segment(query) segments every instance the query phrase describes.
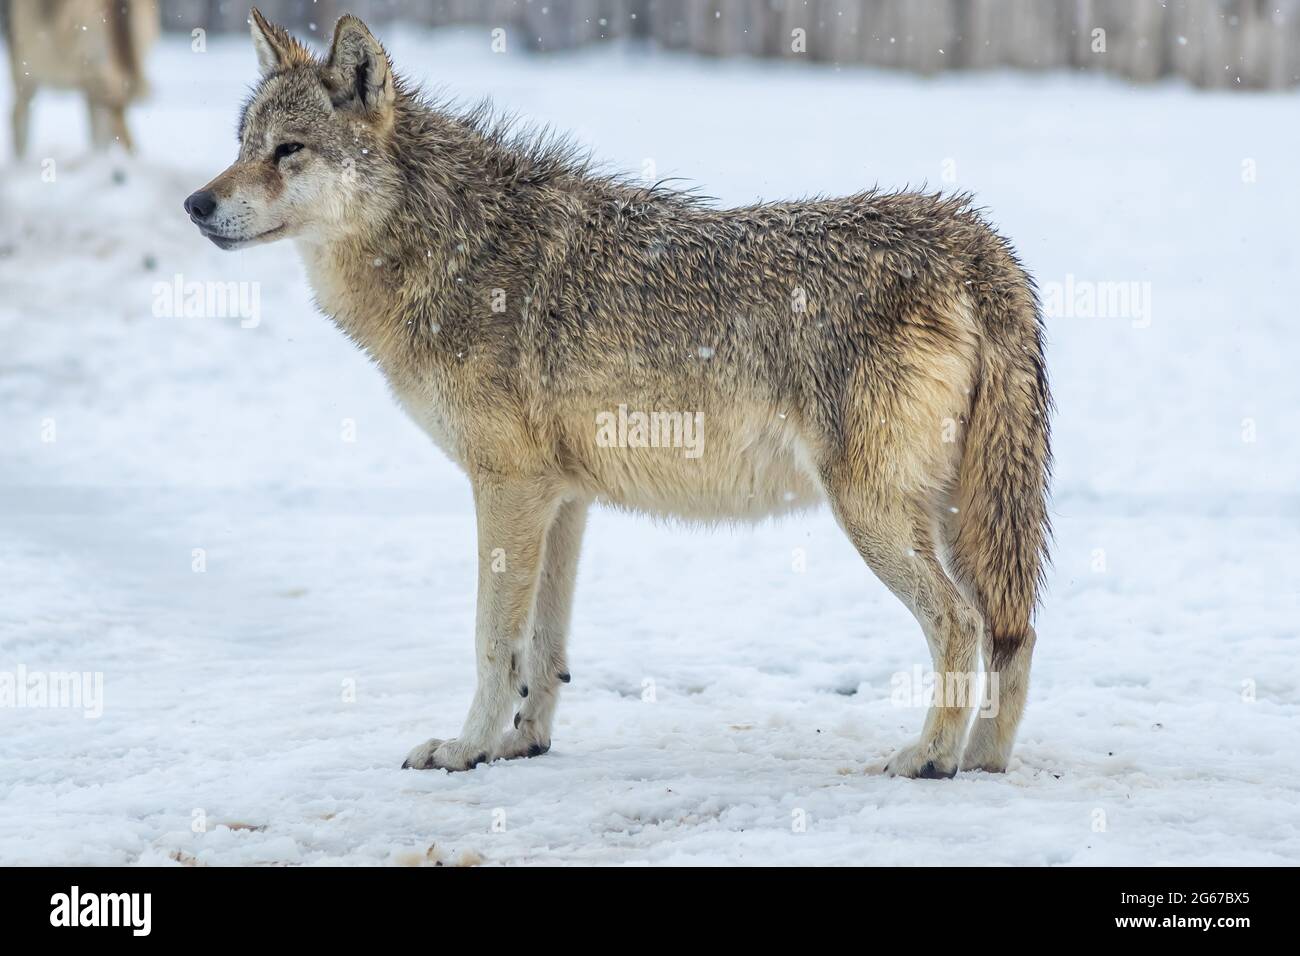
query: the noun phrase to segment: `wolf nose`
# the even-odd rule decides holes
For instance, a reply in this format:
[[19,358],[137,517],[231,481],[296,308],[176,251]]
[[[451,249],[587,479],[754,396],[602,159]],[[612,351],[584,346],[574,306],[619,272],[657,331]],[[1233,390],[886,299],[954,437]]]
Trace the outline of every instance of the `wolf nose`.
[[200,221],[205,220],[211,216],[217,205],[216,196],[209,190],[194,192],[184,202],[184,209],[192,219]]

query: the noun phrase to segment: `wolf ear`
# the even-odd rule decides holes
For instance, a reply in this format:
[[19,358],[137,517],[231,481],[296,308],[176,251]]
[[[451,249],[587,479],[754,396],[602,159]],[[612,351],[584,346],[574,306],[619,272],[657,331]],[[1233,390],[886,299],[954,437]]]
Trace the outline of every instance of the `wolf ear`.
[[325,82],[335,106],[382,118],[387,116],[395,99],[395,86],[391,67],[384,49],[361,20],[351,15],[345,15],[338,21],[324,73]]
[[262,75],[266,77],[290,68],[311,63],[310,52],[290,35],[287,30],[269,21],[254,7],[251,11],[250,25],[253,42]]

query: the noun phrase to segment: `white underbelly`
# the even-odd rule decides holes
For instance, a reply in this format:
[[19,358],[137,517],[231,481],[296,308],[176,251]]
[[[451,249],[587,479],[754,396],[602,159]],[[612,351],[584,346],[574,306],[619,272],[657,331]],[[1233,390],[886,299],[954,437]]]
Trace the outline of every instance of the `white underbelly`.
[[767,516],[814,507],[824,499],[810,456],[794,428],[781,421],[730,416],[727,421],[705,418],[702,439],[695,448],[675,447],[669,442],[656,447],[596,446],[585,450],[585,477],[598,500],[619,507],[647,513],[699,521],[759,520]]

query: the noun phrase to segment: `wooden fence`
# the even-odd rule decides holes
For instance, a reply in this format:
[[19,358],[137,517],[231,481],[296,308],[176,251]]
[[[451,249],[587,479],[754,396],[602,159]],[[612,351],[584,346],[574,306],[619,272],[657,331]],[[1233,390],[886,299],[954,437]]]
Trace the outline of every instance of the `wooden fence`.
[[[608,39],[633,39],[707,55],[787,58],[894,68],[929,74],[955,69],[1104,70],[1141,82],[1176,75],[1199,87],[1231,89],[1278,89],[1300,84],[1300,0],[424,0],[258,0],[262,12],[295,28],[325,37],[338,14],[350,11],[377,23],[404,21],[426,25],[473,24],[484,27],[484,44],[492,41],[491,31],[500,27],[509,49],[558,51]],[[168,29],[244,30],[249,5],[239,0],[161,0]]]

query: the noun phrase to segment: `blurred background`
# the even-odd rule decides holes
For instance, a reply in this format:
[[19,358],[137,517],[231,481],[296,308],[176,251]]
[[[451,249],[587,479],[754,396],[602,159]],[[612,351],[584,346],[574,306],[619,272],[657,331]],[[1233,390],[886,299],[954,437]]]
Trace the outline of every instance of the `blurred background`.
[[[512,29],[524,49],[553,53],[607,40],[632,40],[719,57],[805,58],[844,65],[870,65],[924,73],[1009,66],[1024,70],[1097,70],[1144,82],[1173,75],[1207,88],[1283,88],[1300,82],[1300,3],[1295,0],[430,0],[421,3],[398,0],[265,0],[260,10],[304,32],[347,11],[381,24],[400,20],[430,26],[472,24]],[[214,30],[246,30],[245,4],[228,0],[160,0],[165,25],[186,32],[199,22]]]
[[489,97],[500,110],[568,135],[610,171],[697,189],[722,205],[903,187],[969,192],[1016,249],[1043,293],[1055,414],[1055,562],[1039,621],[1032,694],[1010,774],[916,784],[866,772],[919,730],[923,712],[891,702],[893,678],[931,665],[912,616],[871,576],[825,510],[758,527],[700,530],[599,510],[590,523],[578,588],[567,686],[550,755],[455,776],[397,771],[415,741],[454,733],[473,691],[474,519],[467,483],[397,407],[377,370],[318,312],[292,242],[223,254],[196,233],[180,203],[235,158],[237,113],[258,78],[244,3],[196,0],[11,0],[4,8],[10,82],[0,82],[0,307],[0,667],[103,672],[104,715],[0,707],[0,863],[423,863],[440,858],[504,862],[1293,864],[1300,860],[1300,756],[1293,744],[1300,711],[1300,420],[1294,278],[1299,273],[1300,5],[1294,0],[996,0],[321,2],[266,0],[260,7],[323,52],[339,11],[365,16],[403,74],[458,106]]

